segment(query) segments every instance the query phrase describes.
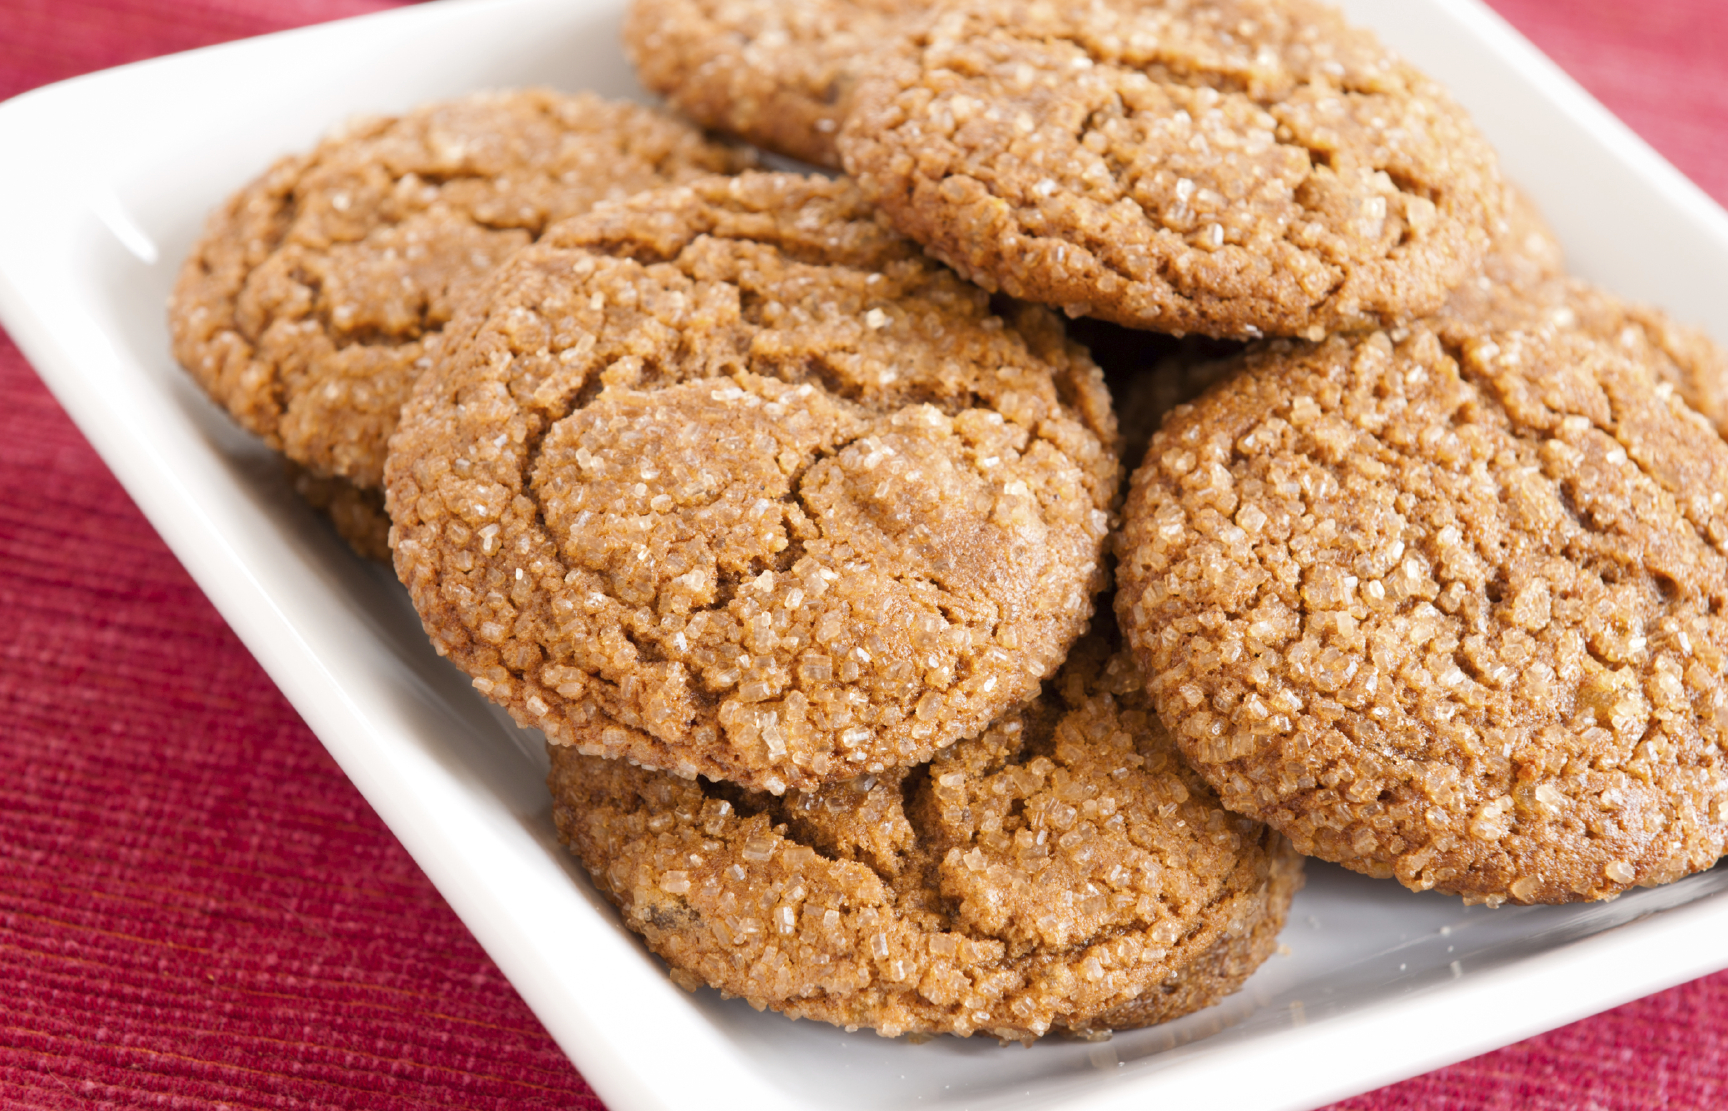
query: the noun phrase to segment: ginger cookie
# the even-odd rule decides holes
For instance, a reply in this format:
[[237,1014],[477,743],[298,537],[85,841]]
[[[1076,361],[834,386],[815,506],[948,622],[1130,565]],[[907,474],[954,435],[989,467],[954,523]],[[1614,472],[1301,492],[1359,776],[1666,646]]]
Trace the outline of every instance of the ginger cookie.
[[1271,952],[1301,878],[1301,861],[1278,834],[1223,810],[1146,707],[1133,663],[1095,634],[1083,640],[1047,692],[925,764],[780,797],[671,776],[555,748],[550,782],[560,837],[587,866],[599,888],[685,987],[712,986],[762,1007],[883,1035],[986,1032],[1004,1039],[1028,1039],[1056,1027],[1086,1032],[1165,1022],[1233,992]]
[[1625,300],[1565,273],[1562,248],[1531,200],[1510,185],[1506,192],[1505,215],[1499,223],[1481,274],[1456,290],[1439,316],[1454,321],[1465,333],[1486,323],[1498,328],[1539,327],[1546,324],[1582,332],[1621,349],[1627,357],[1650,368],[1659,380],[1728,437],[1728,354],[1700,330],[1677,323],[1660,310]]
[[624,26],[624,46],[644,85],[666,96],[674,106],[703,125],[738,136],[766,149],[836,170],[841,163],[835,145],[839,126],[848,111],[851,89],[874,53],[900,36],[904,27],[928,6],[911,0],[808,0],[794,4],[778,0],[632,0]]
[[1589,335],[1620,350],[1628,358],[1649,367],[1660,384],[1674,392],[1722,434],[1728,437],[1728,354],[1700,330],[1681,325],[1656,308],[1625,301],[1589,283],[1559,274],[1539,275],[1533,272],[1530,255],[1508,263],[1504,254],[1492,252],[1484,269],[1501,280],[1485,277],[1457,292],[1438,319],[1458,321],[1457,327],[1469,329],[1488,319],[1503,327],[1538,326],[1545,322]]
[[1086,625],[1103,574],[1100,555],[1118,480],[1114,422],[1100,372],[1045,309],[1013,305],[997,316],[986,297],[880,224],[849,183],[779,174],[748,174],[646,193],[561,225],[499,270],[448,334],[437,368],[422,379],[392,445],[387,485],[397,567],[435,643],[523,724],[540,727],[555,744],[778,792],[918,762],[1033,694]]
[[175,357],[236,420],[316,477],[340,477],[363,490],[381,487],[386,442],[415,378],[435,353],[440,332],[473,282],[559,219],[585,212],[597,202],[701,174],[739,169],[748,156],[711,142],[686,123],[639,105],[539,89],[480,93],[420,108],[399,117],[356,121],[325,139],[312,152],[283,159],[217,211],[183,266],[169,309]]
[[1543,299],[1563,321],[1570,310],[1578,327],[1620,347],[1629,358],[1651,365],[1661,383],[1672,387],[1680,398],[1709,421],[1723,437],[1728,437],[1728,353],[1701,330],[1678,323],[1661,310],[1647,305],[1628,303],[1576,279],[1563,291],[1556,286],[1543,290]]
[[1235,338],[1272,334],[1309,336],[1402,321],[1434,311],[1480,261],[1503,202],[1497,159],[1447,92],[1326,6],[1306,0],[1226,0],[1205,4],[1119,0],[964,0],[941,7],[858,80],[839,144],[846,168],[899,229],[988,289],[1141,328]]
[[[1190,402],[1240,367],[1241,343],[1190,336],[1180,340],[1091,320],[1074,321],[1069,331],[1087,344],[1103,368],[1113,397],[1121,431],[1122,459],[1137,463],[1144,455],[1151,438],[1172,408]],[[1520,305],[1541,304],[1542,298],[1530,298],[1531,290],[1564,289],[1566,284],[1550,281],[1564,274],[1562,249],[1536,208],[1518,189],[1506,187],[1504,210],[1480,274],[1454,292],[1445,311],[1466,317],[1486,311],[1491,303],[1507,310]]]
[[1492,903],[1595,900],[1711,867],[1728,838],[1728,445],[1665,378],[1674,370],[1654,343],[1625,344],[1582,325],[1596,311],[1575,298],[1569,312],[1507,310],[1511,296],[1474,319],[1459,309],[1396,333],[1258,344],[1217,387],[1167,418],[1135,476],[1119,541],[1119,613],[1159,713],[1227,807],[1269,822],[1304,851],[1367,873]]

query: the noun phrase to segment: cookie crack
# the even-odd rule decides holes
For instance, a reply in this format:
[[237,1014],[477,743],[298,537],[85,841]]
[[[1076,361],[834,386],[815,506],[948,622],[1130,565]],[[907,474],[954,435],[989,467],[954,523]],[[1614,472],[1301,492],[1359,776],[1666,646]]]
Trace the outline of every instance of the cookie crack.
[[[308,313],[296,319],[316,321],[323,335],[337,352],[353,347],[401,348],[420,341],[430,332],[441,330],[442,325],[427,327],[428,311],[423,305],[406,334],[394,334],[375,328],[347,328],[336,323],[330,309],[324,305],[324,281],[300,265],[289,272],[289,279],[308,290],[311,308]],[[289,318],[272,318],[270,324]]]
[[1613,429],[1600,429],[1612,437],[1628,460],[1650,485],[1663,492],[1677,516],[1686,521],[1702,545],[1714,553],[1718,551],[1711,542],[1707,522],[1694,519],[1687,500],[1680,497],[1681,490],[1668,479],[1654,471],[1637,448],[1625,435],[1626,424],[1617,390],[1604,388],[1603,392],[1609,407],[1609,419]]
[[[420,212],[442,204],[451,212],[460,216],[476,226],[496,231],[521,230],[529,232],[531,242],[539,239],[546,229],[547,223],[546,217],[535,208],[533,218],[525,220],[503,218],[490,219],[482,216],[466,206],[450,205],[444,194],[445,186],[464,181],[492,182],[507,177],[508,171],[457,170],[445,171],[427,171],[411,170],[392,178],[392,186],[399,186],[410,177],[433,185],[440,195]],[[528,167],[522,176],[527,179],[551,180],[551,175],[541,169]]]
[[1237,93],[1259,105],[1278,103],[1278,99],[1253,96],[1249,82],[1224,72],[1201,66],[1187,65],[1167,60],[1154,62],[1148,65],[1137,65],[1117,59],[1104,57],[1087,45],[1084,36],[1072,31],[1043,37],[1040,41],[1044,44],[1064,44],[1085,57],[1095,66],[1126,72],[1143,74],[1156,84],[1168,84],[1187,89],[1209,88],[1221,92]]
[[[762,796],[757,812],[766,814],[776,824],[776,832],[815,853],[821,859],[835,865],[854,865],[867,869],[897,901],[907,879],[907,873],[919,856],[927,856],[929,848],[912,817],[912,799],[920,797],[927,784],[928,768],[926,763],[910,769],[899,784],[900,815],[914,832],[914,843],[907,849],[887,849],[888,859],[879,859],[867,844],[859,844],[852,853],[843,852],[834,835],[819,821],[800,813],[798,803],[813,812],[828,809],[833,792],[855,790],[866,796],[879,782],[877,775],[864,775],[816,791],[790,792],[782,797]],[[736,795],[752,794],[725,783]]]
[[[1593,376],[1609,409],[1606,420],[1597,420],[1584,413],[1556,411],[1559,422],[1575,416],[1589,421],[1591,428],[1612,440],[1649,485],[1662,493],[1677,518],[1684,520],[1702,545],[1714,553],[1706,522],[1693,519],[1678,487],[1650,466],[1626,435],[1626,416],[1616,381]],[[1485,398],[1508,417],[1507,432],[1528,447],[1531,458],[1536,458],[1542,442],[1550,437],[1543,431],[1512,418],[1492,377],[1481,372],[1465,355],[1463,344],[1445,343],[1447,353],[1459,368],[1460,378],[1470,383],[1479,401]],[[1573,482],[1556,480],[1555,484],[1562,506],[1581,531],[1590,536],[1602,536],[1605,531],[1580,508],[1572,491]],[[1524,333],[1515,333],[1510,339],[1525,339]],[[1615,528],[1612,535],[1623,536],[1623,532]]]
[[393,186],[399,186],[410,177],[422,182],[428,183],[440,188],[445,185],[459,181],[470,180],[490,180],[498,175],[472,170],[451,170],[447,171],[427,170],[410,170],[400,174],[393,175],[391,179]]

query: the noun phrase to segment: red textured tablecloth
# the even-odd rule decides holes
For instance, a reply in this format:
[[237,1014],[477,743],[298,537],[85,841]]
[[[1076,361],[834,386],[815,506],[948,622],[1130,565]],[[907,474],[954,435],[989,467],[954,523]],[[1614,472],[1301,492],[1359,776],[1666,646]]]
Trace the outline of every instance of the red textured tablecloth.
[[[199,592],[12,345],[0,334],[0,1108],[124,1107],[601,1108],[601,1104],[483,952]],[[1496,1052],[1336,1105],[1351,1111],[1728,1107],[1728,972],[1694,982]],[[1711,194],[1728,203],[1728,0],[1490,0],[1500,11]],[[171,51],[394,6],[390,0],[0,0],[0,99],[76,74]]]

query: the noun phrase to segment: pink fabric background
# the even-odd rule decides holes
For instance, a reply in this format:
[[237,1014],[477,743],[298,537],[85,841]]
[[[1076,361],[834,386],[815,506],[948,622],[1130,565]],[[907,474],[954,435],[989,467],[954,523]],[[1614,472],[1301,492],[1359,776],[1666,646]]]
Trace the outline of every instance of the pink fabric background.
[[[602,1106],[501,975],[208,604],[7,339],[0,335],[0,746],[0,1107],[519,1108]],[[1350,1111],[1699,1108],[1728,1106],[1728,972],[1685,985],[1522,1043],[1337,1105]],[[1728,4],[1713,0],[1490,0],[1501,12],[1721,202],[1728,198]],[[0,98],[79,73],[176,50],[394,6],[386,0],[0,0]]]

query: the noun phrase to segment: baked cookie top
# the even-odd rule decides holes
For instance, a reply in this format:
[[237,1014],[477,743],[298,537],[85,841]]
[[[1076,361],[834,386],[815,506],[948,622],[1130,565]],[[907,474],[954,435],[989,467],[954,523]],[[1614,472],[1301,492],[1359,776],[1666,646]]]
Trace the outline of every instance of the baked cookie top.
[[169,311],[175,357],[238,422],[317,476],[340,476],[362,487],[380,487],[386,442],[414,380],[436,351],[438,335],[471,283],[556,220],[584,212],[600,201],[701,174],[741,169],[748,156],[708,141],[691,126],[639,105],[534,89],[480,93],[419,108],[400,117],[357,120],[327,137],[311,153],[286,157],[216,211],[182,268]]
[[[1661,382],[1671,386],[1686,403],[1711,422],[1720,434],[1728,439],[1728,353],[1701,330],[1676,322],[1663,311],[1647,305],[1629,304],[1575,280],[1564,304],[1557,304],[1554,311],[1563,316],[1568,307],[1576,316],[1578,326],[1619,345],[1629,358],[1650,363]],[[1560,301],[1558,290],[1548,294],[1556,302]]]
[[1620,349],[1626,357],[1650,368],[1657,378],[1728,437],[1728,354],[1701,330],[1680,324],[1657,308],[1624,300],[1587,282],[1566,275],[1561,244],[1528,197],[1514,187],[1506,187],[1504,211],[1479,274],[1456,289],[1439,315],[1465,330],[1487,326],[1509,329],[1550,325],[1576,330]]
[[1466,329],[1487,318],[1502,327],[1518,327],[1550,322],[1555,326],[1579,331],[1621,351],[1625,357],[1649,367],[1659,383],[1670,389],[1728,438],[1728,354],[1700,330],[1679,324],[1659,309],[1626,301],[1584,281],[1556,273],[1532,277],[1530,256],[1508,264],[1501,252],[1492,252],[1484,265],[1488,275],[1518,274],[1522,280],[1510,283],[1485,277],[1460,288],[1440,317],[1457,320]]
[[851,89],[872,55],[897,38],[912,18],[922,15],[928,5],[913,0],[681,0],[631,0],[624,26],[624,46],[643,83],[702,124],[743,138],[766,149],[829,168],[840,168],[835,138],[849,108]]
[[[1106,333],[1104,349],[1094,343],[1091,350],[1106,372],[1121,430],[1122,458],[1132,465],[1143,458],[1151,437],[1171,409],[1192,400],[1241,367],[1242,344],[1191,336],[1178,341],[1099,322],[1089,321],[1072,324],[1069,331],[1086,342]],[[1582,283],[1555,282],[1564,272],[1562,249],[1536,208],[1518,189],[1506,187],[1504,214],[1494,227],[1494,235],[1480,273],[1455,290],[1443,312],[1468,318],[1490,311],[1519,312],[1528,322],[1540,323],[1548,294],[1574,288],[1596,294]],[[1138,359],[1123,338],[1137,340]],[[1599,299],[1603,305],[1622,303],[1603,294]]]
[[1032,694],[1085,627],[1102,574],[1100,556],[1118,479],[1113,418],[1100,372],[1047,311],[1021,305],[998,317],[986,297],[878,223],[848,182],[751,173],[643,194],[560,226],[497,272],[448,336],[437,369],[422,380],[392,446],[387,486],[398,570],[437,646],[475,677],[475,685],[558,744],[779,792],[920,761]]
[[1581,307],[1570,314],[1445,315],[1401,333],[1258,345],[1223,383],[1167,419],[1135,476],[1121,535],[1118,610],[1160,714],[1226,805],[1283,830],[1301,850],[1368,873],[1488,901],[1551,902],[1601,898],[1712,866],[1728,839],[1728,502],[1728,444],[1668,385],[1655,347],[1611,341],[1579,325]]
[[914,770],[898,769],[780,798],[720,784],[701,784],[555,748],[550,779],[560,837],[586,864],[601,889],[687,988],[706,983],[761,1007],[883,1034],[986,1032],[1008,1040],[1040,1036],[1053,1026],[1087,1030],[1165,1022],[1231,992],[1270,953],[1300,878],[1300,859],[1266,827],[1225,812],[1146,708],[1132,662],[1090,635],[1044,694]]
[[944,5],[859,80],[839,143],[845,167],[899,228],[984,287],[1136,327],[1237,338],[1268,334],[1310,336],[1404,320],[1433,311],[1479,263],[1502,200],[1497,160],[1448,93],[1328,7],[1308,0],[1221,0],[1207,4],[1126,0],[963,0]]

